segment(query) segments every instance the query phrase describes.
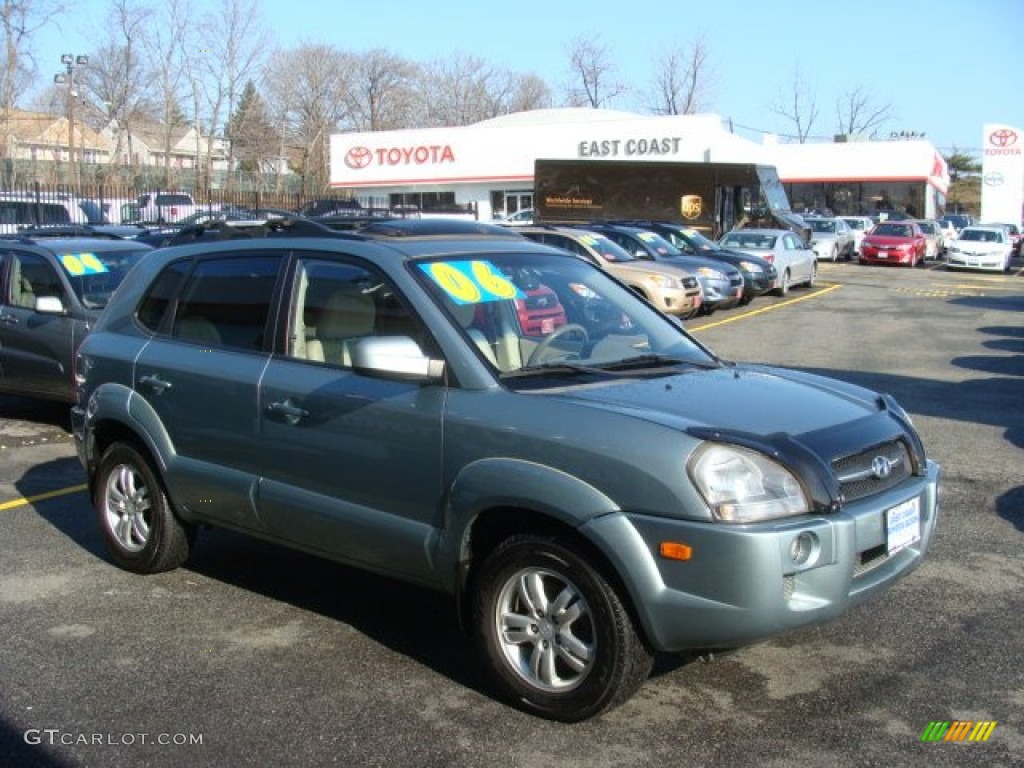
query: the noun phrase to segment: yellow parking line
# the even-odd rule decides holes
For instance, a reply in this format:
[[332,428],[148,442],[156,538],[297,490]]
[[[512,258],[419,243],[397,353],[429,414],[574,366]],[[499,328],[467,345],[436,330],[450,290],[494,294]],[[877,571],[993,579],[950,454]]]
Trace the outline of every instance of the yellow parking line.
[[691,332],[696,332],[724,325],[784,307],[829,293],[842,287],[840,284],[832,284],[819,289],[812,293],[769,305],[764,307],[703,325],[693,328],[686,328]]
[[30,497],[22,498],[0,503],[0,511],[4,511],[22,506],[33,504],[37,502],[57,497],[87,490],[88,484],[80,484],[38,494]]

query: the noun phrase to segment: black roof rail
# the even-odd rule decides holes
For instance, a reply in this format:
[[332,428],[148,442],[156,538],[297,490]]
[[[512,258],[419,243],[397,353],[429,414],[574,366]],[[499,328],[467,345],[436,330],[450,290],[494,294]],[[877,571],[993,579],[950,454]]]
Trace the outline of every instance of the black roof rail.
[[87,237],[116,240],[122,240],[126,238],[116,234],[99,230],[87,225],[57,225],[53,226],[45,226],[27,227],[17,232],[16,237],[30,239]]

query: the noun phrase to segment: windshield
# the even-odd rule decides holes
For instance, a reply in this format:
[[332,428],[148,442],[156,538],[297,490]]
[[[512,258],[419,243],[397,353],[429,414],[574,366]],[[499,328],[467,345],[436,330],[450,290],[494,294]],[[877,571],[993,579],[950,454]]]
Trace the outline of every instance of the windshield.
[[58,253],[58,259],[68,275],[73,291],[83,306],[90,309],[101,309],[106,306],[115,289],[122,281],[129,270],[151,248],[142,247],[135,249],[108,250],[96,249],[86,252],[66,252]]
[[717,358],[684,332],[681,326],[642,301],[633,292],[584,260],[570,255],[527,253],[494,253],[468,258],[464,255],[421,262],[413,269],[418,279],[459,328],[475,350],[511,385],[531,380],[571,377],[612,377],[677,373],[679,368],[717,366]]
[[1003,239],[1000,233],[994,230],[968,229],[963,230],[960,234],[959,240],[964,241],[989,242],[1001,242]]
[[637,232],[635,237],[643,243],[649,253],[650,253],[657,259],[676,258],[683,255],[680,250],[665,238],[656,233],[647,231]]
[[638,259],[620,246],[602,235],[587,233],[580,240],[588,245],[605,259],[610,262],[621,263],[635,262]]
[[806,219],[812,231],[818,233],[835,233],[836,229],[836,225],[834,221],[828,220],[824,220]]
[[913,236],[912,228],[904,224],[888,223],[880,223],[873,228],[872,234],[881,236],[904,237],[908,238]]
[[848,224],[851,229],[862,230],[866,229],[866,222],[862,219],[847,218],[843,220]]
[[775,246],[776,240],[776,236],[772,235],[741,231],[739,232],[727,234],[721,241],[724,246],[734,248],[745,250],[772,250]]

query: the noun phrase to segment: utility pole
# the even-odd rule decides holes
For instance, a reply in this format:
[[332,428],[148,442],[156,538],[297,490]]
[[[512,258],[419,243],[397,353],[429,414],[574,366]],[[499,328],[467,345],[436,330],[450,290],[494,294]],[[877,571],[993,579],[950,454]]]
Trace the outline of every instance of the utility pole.
[[65,67],[65,73],[59,73],[54,76],[55,84],[67,84],[67,106],[69,157],[69,180],[72,187],[77,193],[79,184],[78,171],[75,155],[74,126],[74,103],[76,95],[74,88],[74,76],[75,68],[88,65],[88,55],[63,54],[60,61]]

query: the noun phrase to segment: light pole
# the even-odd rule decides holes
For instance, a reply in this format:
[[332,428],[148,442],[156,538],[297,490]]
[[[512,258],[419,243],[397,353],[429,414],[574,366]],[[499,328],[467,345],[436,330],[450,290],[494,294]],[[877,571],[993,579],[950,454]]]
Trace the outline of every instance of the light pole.
[[77,190],[78,182],[77,167],[75,157],[74,128],[74,100],[76,95],[74,89],[74,74],[76,67],[88,65],[88,55],[62,54],[61,63],[65,65],[66,73],[57,73],[54,77],[55,84],[67,84],[67,105],[68,127],[69,157],[69,174],[71,183]]

